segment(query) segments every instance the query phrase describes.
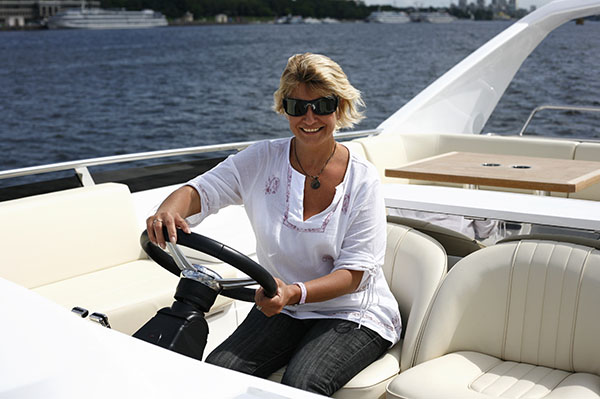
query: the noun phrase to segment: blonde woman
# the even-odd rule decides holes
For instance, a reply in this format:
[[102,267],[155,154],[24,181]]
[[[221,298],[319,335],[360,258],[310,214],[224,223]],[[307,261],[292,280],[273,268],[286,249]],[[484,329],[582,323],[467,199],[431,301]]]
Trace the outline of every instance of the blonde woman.
[[165,224],[172,238],[178,227],[189,233],[189,224],[195,225],[220,208],[233,204],[243,204],[256,234],[258,262],[276,278],[278,290],[274,298],[265,297],[262,288],[257,290],[255,298],[256,305],[235,332],[207,357],[207,362],[264,378],[287,364],[282,383],[330,396],[399,339],[401,327],[398,306],[386,283],[382,270],[386,241],[385,211],[377,172],[371,164],[355,156],[332,136],[337,129],[351,126],[363,118],[358,108],[363,105],[359,91],[352,86],[339,65],[326,56],[307,53],[291,56],[281,77],[279,89],[274,93],[274,110],[287,117],[293,137],[257,143],[226,160],[212,170],[196,178],[169,196],[147,223],[150,240],[164,247],[162,228]]

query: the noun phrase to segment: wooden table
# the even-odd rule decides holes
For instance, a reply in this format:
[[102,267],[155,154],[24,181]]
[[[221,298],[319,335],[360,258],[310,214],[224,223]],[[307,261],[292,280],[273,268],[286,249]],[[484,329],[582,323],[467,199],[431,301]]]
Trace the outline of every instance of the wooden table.
[[537,194],[547,194],[551,191],[567,193],[577,192],[593,184],[600,182],[600,162],[549,158],[544,158],[513,155],[460,152],[450,152],[440,155],[416,161],[398,168],[386,169],[385,176],[407,178],[469,185],[472,188],[482,185],[500,187],[535,190]]

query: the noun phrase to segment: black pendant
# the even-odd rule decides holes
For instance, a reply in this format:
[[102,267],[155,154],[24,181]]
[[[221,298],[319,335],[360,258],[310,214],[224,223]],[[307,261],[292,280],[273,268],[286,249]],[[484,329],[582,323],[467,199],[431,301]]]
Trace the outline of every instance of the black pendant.
[[312,189],[318,189],[320,187],[320,183],[318,179],[319,178],[313,178],[313,179],[310,185]]

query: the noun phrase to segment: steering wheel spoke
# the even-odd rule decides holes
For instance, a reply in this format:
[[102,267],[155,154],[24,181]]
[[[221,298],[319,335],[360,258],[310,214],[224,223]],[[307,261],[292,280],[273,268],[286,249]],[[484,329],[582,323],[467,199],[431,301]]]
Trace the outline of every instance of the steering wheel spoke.
[[254,279],[248,278],[228,278],[224,279],[218,279],[217,281],[223,290],[227,290],[237,288],[252,286],[258,284]]
[[[253,302],[255,289],[245,288],[257,284],[263,287],[266,296],[273,297],[277,291],[277,284],[271,274],[257,263],[245,255],[219,242],[196,233],[187,234],[181,230],[177,230],[177,244],[167,243],[170,254],[164,251],[159,247],[150,242],[147,231],[143,232],[140,238],[141,246],[151,259],[170,272],[183,278],[196,280],[218,293],[236,299]],[[182,245],[210,255],[238,269],[249,277],[229,279],[223,279],[218,274],[206,267],[192,265],[182,252],[177,246]],[[165,228],[164,235],[168,236]]]

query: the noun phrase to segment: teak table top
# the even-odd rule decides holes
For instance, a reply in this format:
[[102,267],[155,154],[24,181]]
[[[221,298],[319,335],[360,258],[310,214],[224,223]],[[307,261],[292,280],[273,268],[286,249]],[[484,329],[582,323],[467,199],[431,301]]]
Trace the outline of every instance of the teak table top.
[[576,192],[593,184],[600,182],[600,162],[535,157],[515,155],[492,154],[461,152],[449,152],[440,155],[416,161],[397,168],[386,169],[385,175],[389,177],[395,177],[417,179],[442,182],[502,187],[570,193]]

